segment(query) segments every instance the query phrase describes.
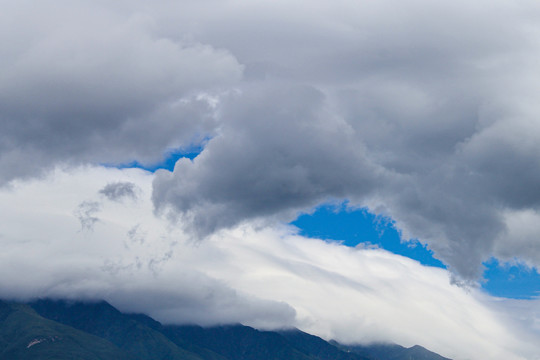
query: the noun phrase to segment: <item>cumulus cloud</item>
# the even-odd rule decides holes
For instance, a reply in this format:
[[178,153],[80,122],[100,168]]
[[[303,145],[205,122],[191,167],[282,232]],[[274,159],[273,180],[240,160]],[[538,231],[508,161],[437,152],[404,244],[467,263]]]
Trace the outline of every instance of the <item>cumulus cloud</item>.
[[224,127],[218,136],[210,140],[203,152],[193,161],[182,159],[177,163],[173,172],[160,171],[154,183],[153,199],[158,209],[167,208],[181,215],[184,223],[191,223],[200,234],[206,235],[220,228],[236,225],[244,219],[269,217],[280,215],[282,219],[292,219],[298,210],[309,208],[332,198],[344,198],[352,192],[359,195],[373,192],[381,170],[364,156],[362,143],[358,141],[349,125],[336,117],[327,105],[321,92],[311,87],[288,87],[281,85],[268,90],[257,87],[245,89],[244,93],[235,95],[221,110]]
[[[154,216],[151,199],[153,174],[137,169],[117,169],[97,167],[55,171],[44,179],[16,181],[12,187],[0,189],[0,216],[5,220],[0,241],[3,250],[0,256],[0,270],[5,275],[0,280],[0,296],[23,299],[45,296],[94,299],[103,298],[124,311],[144,312],[165,323],[196,323],[204,325],[239,322],[262,328],[275,328],[295,326],[323,337],[349,343],[380,341],[392,341],[407,345],[419,344],[456,359],[533,359],[540,351],[537,323],[530,320],[538,314],[538,302],[504,304],[475,290],[467,291],[448,282],[449,273],[442,269],[421,266],[418,262],[378,249],[352,248],[296,235],[290,227],[256,229],[250,224],[215,233],[202,242],[196,242],[164,219]],[[72,212],[73,207],[85,201],[100,201],[98,190],[113,182],[131,182],[141,189],[139,201],[131,203],[108,201],[100,202],[99,221],[91,232],[79,232],[79,220]],[[144,236],[145,241],[138,241],[137,236]]]
[[[220,130],[195,161],[180,160],[173,173],[159,172],[154,185],[154,202],[157,208],[190,223],[200,236],[247,221],[291,220],[321,202],[348,199],[353,206],[367,207],[373,212],[393,217],[405,240],[415,237],[429,246],[463,281],[481,277],[483,261],[494,255],[503,258],[522,257],[538,267],[540,259],[511,244],[516,240],[508,230],[507,212],[537,211],[539,177],[537,115],[538,86],[529,76],[540,71],[538,64],[530,61],[540,53],[537,42],[538,4],[526,1],[515,4],[499,1],[481,6],[462,1],[442,4],[419,0],[398,5],[391,1],[364,3],[341,1],[331,4],[258,2],[261,18],[243,17],[252,7],[232,13],[225,4],[220,19],[199,28],[200,38],[231,50],[246,67],[246,76],[233,95],[219,99]],[[521,242],[537,249],[535,236]]]
[[166,37],[156,29],[158,19],[140,12],[136,4],[131,8],[84,1],[45,1],[41,3],[2,1],[2,41],[4,45],[1,50],[0,90],[4,95],[0,101],[0,165],[3,169],[0,181],[5,182],[17,177],[35,175],[59,162],[78,164],[83,162],[106,163],[119,163],[137,160],[144,163],[160,160],[166,150],[196,143],[213,132],[216,126],[211,106],[197,93],[214,91],[221,86],[234,84],[241,77],[242,67],[229,52],[198,42]]

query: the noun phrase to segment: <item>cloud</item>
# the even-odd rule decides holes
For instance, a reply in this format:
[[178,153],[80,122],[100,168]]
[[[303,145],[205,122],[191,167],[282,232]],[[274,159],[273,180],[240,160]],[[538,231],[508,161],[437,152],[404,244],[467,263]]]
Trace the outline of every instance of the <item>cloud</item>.
[[81,230],[89,231],[93,230],[94,226],[100,219],[95,215],[99,212],[100,208],[100,203],[95,201],[82,201],[78,206],[74,213],[81,225]]
[[[500,304],[491,304],[498,301],[474,290],[469,292],[448,282],[449,273],[445,270],[421,266],[418,262],[378,249],[352,248],[322,241],[287,235],[274,231],[254,231],[247,226],[214,238],[214,245],[230,256],[226,264],[206,270],[213,276],[226,279],[236,288],[253,292],[264,298],[281,299],[297,310],[297,326],[328,339],[337,339],[345,343],[394,341],[409,346],[419,343],[444,355],[457,359],[494,358],[534,358],[539,351],[532,345],[539,334],[531,323],[519,325],[507,313],[513,313]],[[515,318],[523,318],[536,313],[538,302],[531,302],[515,313]],[[512,339],[506,338],[508,330],[514,332]]]
[[126,198],[130,198],[134,200],[137,199],[137,192],[140,191],[134,183],[130,182],[116,182],[108,184],[98,192],[103,195],[110,200],[115,201],[120,201]]
[[[538,268],[540,256],[537,238],[540,213],[540,132],[538,126],[538,72],[540,8],[535,1],[434,2],[425,0],[361,2],[347,1],[256,1],[240,5],[236,0],[107,2],[50,0],[38,2],[4,0],[0,17],[0,178],[0,216],[3,220],[0,294],[13,297],[56,296],[104,298],[128,311],[145,311],[161,320],[207,324],[241,322],[262,327],[295,326],[343,341],[391,340],[409,344],[417,342],[455,358],[531,358],[539,353],[536,321],[538,302],[508,303],[450,285],[446,271],[422,267],[415,262],[375,249],[350,249],[296,236],[282,224],[326,201],[342,201],[393,218],[404,239],[417,238],[447,264],[456,280],[474,284],[482,272],[482,261],[494,256],[504,261],[521,261]],[[120,170],[98,166],[158,162],[166,151],[202,143],[206,146],[194,160],[179,159],[173,172],[162,170],[153,175],[138,169]],[[153,215],[165,214],[171,223]]]
[[[23,299],[38,297],[64,297],[76,299],[106,299],[126,311],[143,311],[166,322],[198,323],[204,325],[225,323],[248,322],[254,325],[270,327],[291,325],[296,313],[290,306],[277,300],[267,300],[231,288],[226,282],[210,277],[188,261],[184,264],[179,254],[187,254],[195,248],[181,232],[167,225],[166,221],[154,217],[150,197],[152,175],[141,170],[120,170],[109,168],[80,168],[69,172],[57,170],[41,180],[16,181],[11,189],[3,188],[0,192],[1,203],[0,212],[7,226],[2,228],[2,270],[6,277],[0,285],[0,296]],[[111,183],[131,183],[141,190],[140,201],[131,203],[99,201],[98,190]],[[81,210],[73,213],[72,208]]]
[[185,223],[191,223],[196,231],[204,236],[223,227],[233,226],[245,219],[279,216],[283,219],[293,219],[297,211],[308,208],[328,199],[345,197],[354,189],[355,194],[365,194],[375,190],[380,170],[364,156],[361,143],[355,136],[350,126],[335,116],[325,103],[323,93],[311,87],[288,87],[281,84],[271,89],[249,88],[226,104],[221,111],[224,127],[218,136],[209,141],[203,152],[193,161],[184,158],[177,163],[173,173],[165,171],[158,172],[154,185],[153,198],[158,209],[168,209],[181,215]]
[[136,5],[131,9],[82,1],[45,1],[37,5],[24,1],[12,6],[10,1],[3,1],[2,41],[5,45],[1,50],[0,90],[4,95],[0,101],[0,165],[3,169],[0,184],[18,177],[34,176],[58,163],[77,164],[88,162],[116,164],[136,160],[147,163],[159,161],[167,149],[187,146],[204,138],[213,132],[216,126],[212,108],[199,93],[218,91],[220,86],[231,86],[241,77],[242,67],[230,53],[196,41],[190,41],[162,36],[157,25],[159,20],[139,12]]
[[[505,215],[510,212],[538,212],[538,156],[537,102],[538,85],[529,77],[540,70],[537,63],[531,62],[540,52],[537,42],[538,5],[531,2],[512,4],[496,1],[482,6],[461,1],[441,5],[422,0],[400,5],[390,1],[371,3],[336,2],[331,6],[300,1],[285,5],[263,1],[255,5],[265,17],[243,17],[253,8],[247,7],[234,14],[225,4],[220,19],[199,28],[200,38],[228,49],[246,66],[246,76],[233,95],[219,99],[220,130],[195,161],[180,160],[173,173],[160,172],[155,180],[153,199],[158,209],[191,224],[190,228],[201,236],[248,221],[287,221],[323,202],[348,199],[352,206],[364,207],[394,219],[405,240],[417,237],[448,265],[462,282],[481,278],[482,262],[492,257],[527,259],[534,266],[540,265],[539,259],[520,248],[509,245],[515,241]],[[537,249],[535,236],[520,241]]]
[[[155,208],[200,237],[248,223],[262,225],[286,222],[324,202],[348,200],[350,204],[393,218],[404,239],[417,238],[449,266],[458,281],[473,282],[482,275],[482,261],[494,256],[504,260],[520,259],[533,267],[540,264],[535,226],[540,209],[540,180],[537,82],[532,74],[538,73],[540,6],[532,1],[431,2],[426,0],[361,2],[342,0],[331,2],[301,0],[282,2],[262,0],[240,5],[235,1],[169,1],[104,4],[86,1],[4,2],[1,16],[0,85],[0,184],[45,174],[46,169],[83,164],[153,163],[168,150],[205,142],[206,147],[195,160],[180,159],[173,172],[160,171],[154,180],[152,197]],[[95,232],[103,224],[91,221]]]
[[[144,312],[165,323],[197,323],[205,325],[240,322],[262,328],[295,326],[325,338],[348,342],[394,341],[406,345],[420,344],[455,359],[531,359],[538,354],[538,328],[530,320],[538,311],[537,301],[514,303],[509,306],[474,289],[468,290],[449,284],[447,270],[422,266],[418,262],[378,249],[352,248],[296,235],[290,227],[256,229],[256,225],[248,224],[229,230],[218,231],[202,242],[196,242],[165,219],[154,216],[151,199],[153,175],[140,169],[118,169],[99,167],[58,170],[41,179],[16,181],[11,188],[0,189],[0,215],[7,225],[2,228],[0,270],[4,275],[0,281],[0,296],[25,299],[41,296],[96,299],[103,298],[124,311]],[[107,183],[134,183],[140,190],[139,201],[131,203],[108,201],[100,202],[99,222],[94,223],[93,232],[81,232],[79,221],[71,210],[85,201],[99,201],[99,192]]]

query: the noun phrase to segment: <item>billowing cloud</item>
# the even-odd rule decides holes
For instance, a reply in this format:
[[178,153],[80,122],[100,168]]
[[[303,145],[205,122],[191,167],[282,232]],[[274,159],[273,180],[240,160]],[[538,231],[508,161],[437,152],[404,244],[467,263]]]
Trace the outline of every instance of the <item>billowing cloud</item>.
[[235,225],[245,219],[280,216],[284,219],[293,219],[299,209],[307,209],[331,198],[345,198],[353,193],[358,195],[369,194],[377,188],[376,183],[381,176],[380,169],[369,161],[363,152],[363,146],[350,126],[335,115],[325,102],[323,93],[311,87],[288,87],[281,85],[269,90],[256,87],[245,89],[245,93],[233,95],[229,103],[223,106],[221,113],[225,125],[220,134],[209,142],[203,152],[193,161],[182,159],[176,165],[173,173],[165,171],[159,172],[154,185],[153,199],[158,209],[169,204],[172,211],[181,214],[184,222],[192,223],[195,230],[205,235],[221,228]]
[[[354,248],[298,236],[290,227],[256,229],[250,224],[215,233],[202,242],[196,242],[166,220],[154,216],[151,199],[153,175],[138,169],[117,169],[97,167],[73,169],[68,172],[58,170],[43,179],[16,181],[10,189],[0,190],[0,216],[5,220],[0,239],[3,251],[0,256],[0,296],[26,299],[35,297],[104,298],[124,311],[144,312],[165,323],[196,323],[205,325],[240,322],[262,328],[297,327],[324,337],[348,343],[380,341],[392,341],[407,345],[420,344],[455,359],[534,359],[540,351],[538,347],[540,334],[535,320],[538,316],[538,301],[504,303],[472,289],[468,290],[450,284],[447,270],[422,266],[418,262],[378,249]],[[98,192],[106,184],[131,182],[141,190],[138,202],[118,202],[105,200]],[[72,210],[87,202],[99,203],[99,221],[94,223],[93,231],[81,231],[79,220]]]
[[224,9],[220,18],[198,28],[200,38],[228,49],[246,66],[245,78],[234,93],[219,99],[220,130],[195,161],[181,160],[172,173],[160,172],[154,184],[154,201],[157,208],[191,223],[191,228],[203,235],[247,221],[291,220],[321,202],[349,199],[352,206],[367,207],[373,212],[393,217],[405,240],[414,237],[427,244],[463,281],[481,277],[483,261],[494,255],[502,259],[523,258],[536,267],[540,264],[536,251],[526,251],[527,247],[537,248],[537,237],[520,238],[520,247],[509,245],[517,241],[508,221],[510,213],[539,212],[538,121],[538,84],[530,79],[540,68],[533,60],[540,54],[537,41],[539,8],[534,2],[471,4],[463,1],[437,4],[420,0],[405,4],[388,1],[365,3],[342,1],[331,4],[258,2],[261,17],[245,15],[254,8],[247,6],[237,13]]
[[201,93],[217,91],[221,86],[232,86],[241,76],[243,68],[229,52],[194,40],[167,37],[160,33],[157,19],[140,12],[136,4],[131,8],[100,4],[88,1],[45,1],[41,3],[2,1],[1,41],[0,91],[3,95],[0,101],[0,166],[3,170],[0,176],[0,184],[18,177],[38,174],[57,163],[78,164],[85,162],[102,163],[119,163],[137,160],[143,163],[158,161],[167,149],[185,147],[198,142],[213,132],[216,126],[212,107]]

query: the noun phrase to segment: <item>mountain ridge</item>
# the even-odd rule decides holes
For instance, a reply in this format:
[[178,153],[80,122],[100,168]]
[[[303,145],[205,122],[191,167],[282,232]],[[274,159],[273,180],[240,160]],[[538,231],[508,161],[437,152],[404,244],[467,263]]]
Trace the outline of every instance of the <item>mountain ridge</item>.
[[398,345],[348,346],[332,341],[328,342],[316,336],[295,329],[272,331],[259,330],[240,324],[206,327],[194,325],[164,325],[144,314],[124,314],[105,301],[75,301],[41,299],[26,303],[0,301],[0,359],[21,360],[33,359],[54,360],[80,359],[85,360],[291,360],[450,360],[418,346],[407,349]]

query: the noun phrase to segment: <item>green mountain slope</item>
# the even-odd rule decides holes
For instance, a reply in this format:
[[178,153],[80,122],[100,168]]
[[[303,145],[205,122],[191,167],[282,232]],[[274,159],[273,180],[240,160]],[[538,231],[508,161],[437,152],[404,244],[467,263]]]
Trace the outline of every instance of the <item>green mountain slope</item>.
[[47,359],[64,360],[106,360],[115,359],[119,360],[128,359],[120,349],[106,340],[44,318],[40,316],[30,307],[26,305],[0,301],[0,359],[27,360]]
[[172,342],[163,334],[119,311],[104,301],[93,303],[40,300],[29,304],[43,317],[53,320],[107,340],[119,347],[133,360],[203,360],[200,357],[180,347]]

